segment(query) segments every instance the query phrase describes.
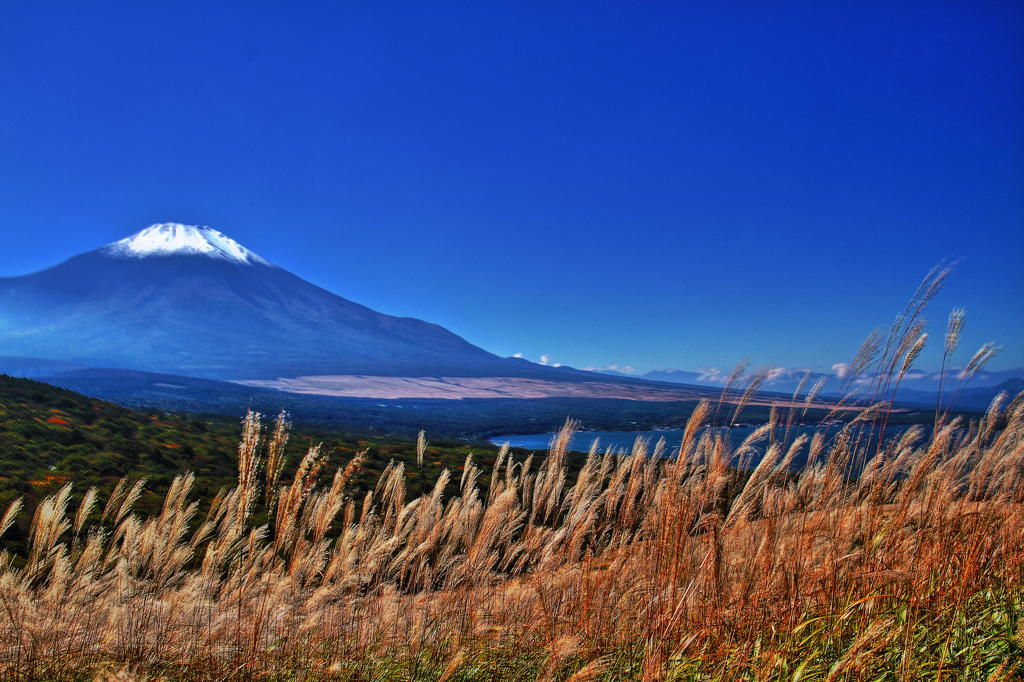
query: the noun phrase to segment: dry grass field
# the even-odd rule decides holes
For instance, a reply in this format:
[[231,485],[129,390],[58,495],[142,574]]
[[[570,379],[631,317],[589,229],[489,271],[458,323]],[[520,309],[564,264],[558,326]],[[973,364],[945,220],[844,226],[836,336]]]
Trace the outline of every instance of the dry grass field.
[[[874,391],[876,402],[833,435],[790,437],[800,401],[774,411],[772,420],[735,446],[724,429],[704,428],[719,408],[702,402],[677,445],[637,443],[629,454],[593,449],[581,470],[571,472],[564,463],[574,424],[568,421],[544,459],[516,458],[504,449],[484,487],[474,461],[442,474],[432,493],[408,499],[403,465],[388,467],[374,490],[358,498],[350,491],[361,457],[335,472],[322,471],[319,447],[311,447],[292,479],[280,480],[287,422],[264,424],[251,412],[243,422],[237,483],[202,510],[188,497],[192,476],[178,478],[155,517],[132,513],[145,483],[124,484],[102,501],[92,489],[73,499],[71,483],[35,508],[27,554],[5,554],[0,572],[0,669],[5,679],[109,680],[770,680],[1010,680],[1024,676],[1024,396],[998,398],[984,417],[970,421],[938,413],[934,430],[912,427],[890,442],[878,439],[900,379],[924,341],[914,302],[888,337],[872,337],[861,351],[862,365],[891,367],[888,380]],[[947,354],[956,349],[957,313],[947,332]],[[965,379],[986,360],[984,348],[965,368]],[[0,522],[5,531],[21,510],[16,502]],[[420,439],[421,462],[430,446]]]
[[[571,486],[562,461],[573,425],[568,423],[541,466],[503,456],[486,491],[475,485],[479,470],[467,460],[456,496],[445,498],[446,472],[432,494],[406,500],[401,466],[386,472],[377,488],[358,501],[347,496],[345,486],[359,459],[318,488],[318,450],[312,447],[293,481],[275,481],[284,429],[273,431],[262,449],[259,417],[246,418],[238,482],[203,514],[187,499],[191,477],[180,477],[155,518],[139,518],[130,511],[143,486],[123,486],[101,504],[91,492],[70,510],[70,485],[35,509],[29,557],[7,557],[0,581],[0,664],[11,679],[89,679],[107,672],[125,679],[899,679],[1010,679],[1021,673],[1024,648],[1024,513],[1024,401],[1018,400],[969,427],[955,419],[927,437],[914,428],[848,473],[872,441],[853,422],[833,440],[799,438],[784,448],[772,438],[784,425],[768,424],[732,452],[723,433],[699,429],[708,409],[698,411],[677,454],[648,453],[642,441],[628,454],[593,452]],[[744,473],[728,464],[759,444],[767,449],[759,465]],[[252,528],[251,509],[269,503],[273,522]],[[788,463],[801,448],[810,450],[811,463],[794,472]]]

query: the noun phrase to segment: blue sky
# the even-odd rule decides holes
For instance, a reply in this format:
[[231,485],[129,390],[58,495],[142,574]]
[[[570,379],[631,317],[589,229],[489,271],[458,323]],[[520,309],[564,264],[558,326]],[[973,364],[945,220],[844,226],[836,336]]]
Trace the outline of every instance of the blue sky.
[[485,6],[275,3],[200,5],[181,3],[21,3],[6,7],[0,29],[0,275],[24,274],[163,220],[213,225],[276,263],[322,286],[381,311],[435,321],[495,352],[580,366],[630,365],[636,368],[730,366],[745,355],[755,363],[820,369],[848,359],[871,328],[887,325],[926,270],[943,257],[964,260],[931,312],[936,333],[952,305],[966,306],[965,353],[990,339],[1006,346],[994,367],[1024,366],[1024,11],[1019,3],[908,4],[902,9],[810,9],[812,2],[771,11],[678,4],[631,12],[631,3],[552,8],[539,3],[484,10]]

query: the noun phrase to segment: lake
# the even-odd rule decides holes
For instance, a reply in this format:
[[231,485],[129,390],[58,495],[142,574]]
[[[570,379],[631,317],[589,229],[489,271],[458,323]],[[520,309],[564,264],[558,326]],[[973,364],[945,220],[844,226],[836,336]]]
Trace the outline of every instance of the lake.
[[[586,431],[575,433],[569,449],[580,452],[588,452],[595,437],[602,452],[609,447],[629,452],[636,438],[640,437],[648,439],[650,451],[661,437],[666,440],[666,453],[670,453],[677,449],[683,436],[683,429],[666,429],[646,431]],[[507,442],[514,447],[536,451],[547,450],[555,433],[541,433],[539,434],[515,434],[499,436],[488,439],[492,444],[500,446]],[[801,434],[810,436],[819,431],[824,431],[828,437],[838,432],[843,425],[824,426],[793,426],[789,432],[789,441]],[[730,428],[730,438],[734,446],[740,444],[757,426],[742,426]],[[907,426],[891,426],[886,428],[886,439],[899,436],[906,430]],[[779,427],[779,439],[785,427]],[[926,436],[929,429],[925,428]]]

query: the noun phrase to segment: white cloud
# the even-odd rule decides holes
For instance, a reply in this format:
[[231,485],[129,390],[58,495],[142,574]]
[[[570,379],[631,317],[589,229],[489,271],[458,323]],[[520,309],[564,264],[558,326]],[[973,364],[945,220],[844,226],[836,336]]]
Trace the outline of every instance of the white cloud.
[[849,367],[849,363],[836,363],[831,366],[831,368],[835,373],[836,377],[840,379],[844,379],[848,373]]
[[727,379],[727,375],[720,368],[714,367],[709,368],[702,368],[696,371],[699,373],[697,380],[703,382],[719,383],[723,382]]
[[634,367],[627,365],[609,364],[605,366],[597,366],[591,365],[584,368],[584,370],[597,372],[604,371],[613,371],[628,374],[632,374],[636,373],[636,369]]
[[542,354],[540,357],[539,362],[542,365],[548,365],[550,362],[550,358],[551,357],[546,354]]
[[522,352],[518,352],[514,354],[511,356],[514,358],[523,358],[523,354]]

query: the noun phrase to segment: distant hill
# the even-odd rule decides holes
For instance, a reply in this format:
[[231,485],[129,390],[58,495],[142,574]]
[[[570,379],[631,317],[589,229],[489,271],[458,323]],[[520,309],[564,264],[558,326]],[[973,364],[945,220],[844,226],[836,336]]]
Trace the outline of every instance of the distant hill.
[[[897,394],[897,401],[914,404],[936,405],[940,385],[943,390],[945,404],[954,399],[956,409],[972,410],[985,409],[994,397],[1003,390],[1014,396],[1024,385],[1024,367],[1006,370],[981,372],[973,378],[967,388],[959,390],[959,369],[947,370],[945,374],[913,370],[905,377]],[[835,373],[812,372],[808,370],[789,370],[776,367],[762,385],[762,390],[790,396],[800,385],[804,395],[819,381],[824,382],[820,394],[824,397],[840,397],[851,388]],[[711,370],[697,372],[685,370],[670,369],[666,370],[653,370],[640,375],[628,375],[617,371],[601,370],[600,373],[612,376],[633,376],[644,380],[704,387],[708,389],[723,387],[727,372]],[[745,386],[745,380],[740,380],[739,387]]]
[[[983,411],[987,408],[999,393],[1006,393],[1008,398],[1012,400],[1016,395],[1024,391],[1024,379],[1017,378],[1007,380],[994,386],[970,387],[964,390],[953,389],[944,393],[942,404],[954,409]],[[899,395],[902,400],[909,403],[934,406],[938,400],[938,394],[933,392],[909,390],[901,390]]]
[[0,374],[6,374],[10,376],[26,378],[43,378],[64,372],[88,369],[88,366],[75,363],[38,358],[12,357],[0,356]]

